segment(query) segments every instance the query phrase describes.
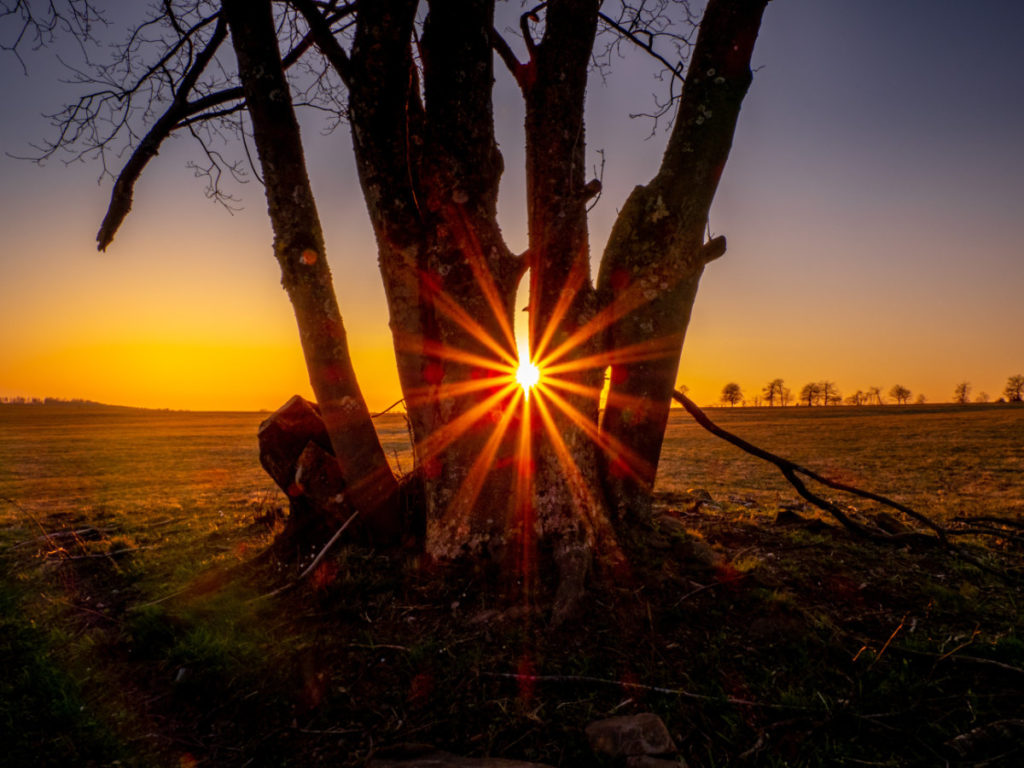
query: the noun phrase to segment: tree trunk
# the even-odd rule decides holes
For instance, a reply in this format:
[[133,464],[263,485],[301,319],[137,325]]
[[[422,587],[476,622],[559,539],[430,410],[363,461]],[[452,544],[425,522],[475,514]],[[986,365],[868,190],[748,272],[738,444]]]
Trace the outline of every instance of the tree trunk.
[[648,509],[684,338],[699,282],[705,263],[724,254],[724,237],[703,244],[709,209],[727,158],[743,98],[751,82],[750,59],[767,0],[709,0],[688,69],[674,126],[658,174],[645,186],[636,186],[616,220],[602,262],[597,285],[603,301],[618,319],[608,333],[611,367],[610,391],[601,426],[612,447],[608,457],[607,488],[620,519]]
[[341,469],[348,503],[391,533],[396,524],[397,484],[381,446],[356,379],[326,257],[324,239],[306,168],[300,134],[280,56],[270,0],[224,0],[223,7],[230,29],[265,184],[269,215],[274,233],[274,250],[282,272],[282,283],[293,305],[309,377]]
[[512,330],[513,302],[524,263],[508,251],[496,221],[496,200],[503,163],[493,135],[491,53],[492,3],[477,0],[461,4],[432,3],[420,43],[425,104],[419,97],[419,75],[409,48],[416,3],[370,4],[361,8],[352,54],[350,110],[358,169],[378,246],[402,388],[413,429],[417,464],[424,482],[427,511],[426,552],[446,561],[465,554],[505,561],[512,557],[516,526],[516,425],[515,346]]
[[561,579],[555,605],[555,620],[567,618],[578,601],[595,547],[610,554],[616,551],[601,485],[597,417],[604,370],[600,328],[596,322],[597,298],[591,283],[586,203],[584,108],[588,69],[598,18],[598,0],[566,0],[547,4],[543,40],[529,47],[531,77],[519,79],[526,102],[526,170],[528,211],[530,288],[529,319],[531,353],[539,365],[544,381],[534,400],[538,417],[532,438],[536,488],[531,505],[540,534],[548,541]]

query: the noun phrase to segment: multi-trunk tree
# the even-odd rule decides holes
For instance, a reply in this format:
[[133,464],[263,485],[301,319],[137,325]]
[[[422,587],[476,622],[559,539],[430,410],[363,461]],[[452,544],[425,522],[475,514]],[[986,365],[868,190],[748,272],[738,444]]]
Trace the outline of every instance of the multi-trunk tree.
[[[349,123],[361,189],[376,238],[396,357],[426,508],[426,552],[435,558],[486,557],[519,570],[529,581],[543,559],[554,564],[561,579],[556,605],[565,610],[579,593],[595,554],[614,560],[617,535],[648,507],[687,324],[703,268],[725,251],[724,237],[706,239],[709,209],[727,159],[742,100],[751,81],[751,55],[767,0],[709,0],[698,20],[686,3],[555,0],[524,8],[515,36],[496,28],[494,0],[380,0],[349,3],[311,0],[228,0],[179,3],[167,0],[101,78],[110,86],[65,111],[57,144],[103,143],[85,129],[112,115],[135,130],[98,238],[101,249],[109,246],[130,209],[134,184],[168,136],[199,131],[210,121],[236,122],[251,139],[265,188],[283,284],[293,305],[312,386],[327,426],[350,505],[368,519],[390,514],[397,489],[351,365],[295,111],[298,103],[330,103]],[[624,200],[594,277],[586,211],[601,182],[587,176],[584,104],[596,46],[630,45],[667,63],[673,102],[662,118],[672,123],[660,168]],[[524,102],[528,249],[513,254],[497,222],[499,183],[506,160],[495,141],[493,90],[497,66],[510,70]],[[516,384],[517,350],[512,328],[516,290],[525,275],[529,286],[529,349],[542,379],[529,396]],[[144,112],[120,111],[144,92],[151,100]],[[600,409],[604,379],[609,379],[606,404]],[[67,0],[80,14],[89,4]],[[30,1],[14,5],[30,15]]]

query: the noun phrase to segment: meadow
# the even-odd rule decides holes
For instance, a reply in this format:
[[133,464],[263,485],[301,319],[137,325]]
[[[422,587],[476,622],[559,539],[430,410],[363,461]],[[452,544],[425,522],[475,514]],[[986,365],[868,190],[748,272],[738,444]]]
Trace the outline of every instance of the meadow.
[[[680,410],[672,411],[657,488],[675,523],[634,547],[635,581],[594,597],[591,633],[550,633],[535,619],[506,620],[498,596],[476,590],[473,573],[443,578],[408,559],[354,548],[339,554],[301,595],[284,601],[263,596],[297,571],[250,567],[271,540],[284,498],[259,466],[255,433],[263,413],[193,413],[59,405],[0,405],[0,661],[0,720],[10,765],[363,765],[381,742],[426,741],[462,751],[583,765],[582,724],[602,714],[653,708],[665,717],[693,766],[733,763],[742,751],[757,765],[926,764],[936,754],[958,763],[950,740],[982,722],[1005,720],[1022,729],[1024,662],[1019,588],[937,552],[872,548],[819,521],[776,470],[708,434]],[[942,521],[964,514],[1024,520],[1024,407],[989,405],[708,410],[715,422],[745,439],[838,480],[884,494]],[[622,683],[605,692],[575,682],[609,676],[655,686],[683,683],[715,702],[698,706]],[[413,466],[404,418],[390,413],[376,422],[387,452],[400,472]],[[516,692],[487,672],[522,669],[568,680],[568,690]],[[772,524],[779,509],[796,507],[810,524],[791,528]],[[1019,739],[970,764],[998,764],[999,750],[1020,758]],[[738,707],[729,702],[754,698],[768,703],[764,709]],[[949,664],[969,645],[974,663]]]

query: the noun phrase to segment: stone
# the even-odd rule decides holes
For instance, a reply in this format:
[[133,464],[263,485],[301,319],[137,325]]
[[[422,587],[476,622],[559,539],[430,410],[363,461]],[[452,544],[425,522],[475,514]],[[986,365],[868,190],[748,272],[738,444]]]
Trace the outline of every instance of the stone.
[[655,755],[668,755],[676,752],[676,747],[663,721],[651,712],[628,716],[620,716],[594,722],[586,727],[586,734],[592,751],[613,757]]
[[402,745],[379,751],[368,763],[368,768],[552,768],[545,764],[491,757],[474,758],[463,757],[421,745]]
[[328,453],[333,452],[326,428],[316,405],[296,395],[260,424],[258,431],[261,464],[278,486],[290,497],[298,459],[310,442],[315,443]]

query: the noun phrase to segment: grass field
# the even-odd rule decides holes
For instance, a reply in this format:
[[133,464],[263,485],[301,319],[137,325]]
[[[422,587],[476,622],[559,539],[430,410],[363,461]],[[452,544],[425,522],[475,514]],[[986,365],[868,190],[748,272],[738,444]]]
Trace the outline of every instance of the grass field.
[[[362,765],[379,745],[423,740],[465,754],[509,756],[568,766],[591,764],[581,727],[600,716],[652,709],[665,718],[691,765],[755,764],[774,765],[1019,765],[1024,728],[1024,629],[1019,608],[1022,591],[941,552],[888,548],[858,542],[804,511],[809,525],[775,526],[775,511],[798,500],[778,471],[709,435],[680,411],[672,412],[657,486],[673,518],[630,548],[634,570],[590,598],[587,632],[549,631],[541,620],[512,610],[472,573],[437,574],[404,555],[348,549],[318,571],[309,588],[286,599],[260,597],[294,573],[245,567],[272,539],[273,509],[285,502],[258,465],[255,431],[264,414],[166,412],[69,405],[0,407],[0,663],[0,727],[5,765]],[[1024,407],[991,405],[863,408],[713,409],[710,417],[739,436],[830,476],[888,495],[940,520],[961,514],[1024,518]],[[403,471],[412,466],[404,419],[388,415],[377,422],[388,453]],[[524,670],[564,681],[523,686],[499,675]],[[952,738],[1004,722],[965,752]],[[707,698],[700,702],[635,686],[681,687]],[[1021,548],[1004,540],[1003,553],[977,554],[994,566]],[[690,489],[706,489],[717,503],[700,506]]]

